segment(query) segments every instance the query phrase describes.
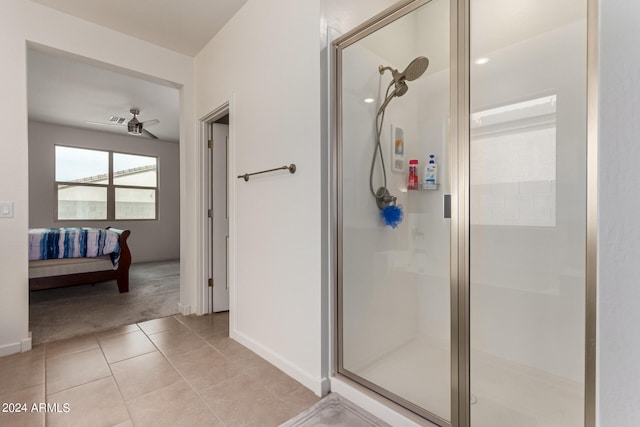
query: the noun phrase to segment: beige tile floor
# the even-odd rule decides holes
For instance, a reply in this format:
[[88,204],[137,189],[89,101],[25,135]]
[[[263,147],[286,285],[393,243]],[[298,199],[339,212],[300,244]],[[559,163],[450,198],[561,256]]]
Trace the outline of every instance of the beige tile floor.
[[[29,352],[3,357],[0,361],[0,426],[77,426],[81,427],[170,426],[254,426],[259,427],[276,426],[315,404],[319,399],[309,390],[228,336],[228,313],[196,317],[179,315],[126,326],[113,330],[39,345]],[[34,404],[47,403],[48,410],[32,410]],[[16,403],[21,410],[26,403],[26,412],[16,412]]]

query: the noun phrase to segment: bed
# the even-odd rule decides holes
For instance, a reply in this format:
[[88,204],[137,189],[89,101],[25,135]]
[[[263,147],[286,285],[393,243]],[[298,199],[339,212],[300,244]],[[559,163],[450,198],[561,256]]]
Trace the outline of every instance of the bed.
[[123,230],[107,227],[103,229],[99,228],[76,227],[68,228],[29,229],[29,289],[32,291],[87,284],[116,280],[120,294],[129,291],[129,270],[131,263],[131,255],[127,242],[131,230]]

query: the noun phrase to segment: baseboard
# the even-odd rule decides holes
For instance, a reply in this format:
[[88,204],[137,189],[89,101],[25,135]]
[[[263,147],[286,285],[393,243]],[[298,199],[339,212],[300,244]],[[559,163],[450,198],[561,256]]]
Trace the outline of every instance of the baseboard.
[[0,346],[0,357],[6,356],[17,353],[24,352],[28,351],[32,349],[32,342],[31,333],[29,332],[28,338],[23,339],[19,342]]
[[330,391],[330,382],[328,377],[317,378],[309,374],[290,361],[283,358],[275,353],[270,349],[260,344],[243,334],[236,331],[230,331],[230,337],[234,339],[260,356],[314,392],[318,396],[322,397]]
[[32,335],[30,331],[28,334],[28,338],[21,340],[21,352],[23,352],[30,351],[32,348]]
[[9,344],[1,346],[0,347],[0,357],[18,353],[21,351],[21,344],[19,343],[12,343],[14,344]]
[[185,305],[181,304],[183,303],[178,303],[178,312],[184,316],[188,316],[188,315],[192,314],[191,306]]

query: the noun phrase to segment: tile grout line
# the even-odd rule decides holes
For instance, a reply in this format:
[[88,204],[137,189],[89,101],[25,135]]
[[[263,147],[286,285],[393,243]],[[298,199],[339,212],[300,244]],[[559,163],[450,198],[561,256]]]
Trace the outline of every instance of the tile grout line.
[[[129,414],[129,420],[133,425],[133,419],[132,419],[125,401],[117,381],[115,379],[111,370],[111,366],[107,360],[107,359],[99,339],[95,336],[95,332],[87,335],[91,335],[95,339],[98,346],[82,350],[75,351],[59,356],[53,358],[56,359],[97,349],[99,349],[106,364],[109,369],[110,375],[100,378],[96,378],[90,381],[72,386],[61,390],[59,390],[51,394],[56,394],[66,392],[70,390],[100,381],[110,377],[112,378],[117,387],[128,414]],[[46,345],[45,348],[45,402],[50,404],[47,391],[48,387],[48,381],[46,381]],[[45,413],[45,427],[47,424]]]
[[[223,427],[228,427],[219,416],[204,400],[201,395],[182,374],[168,357],[165,353],[158,349],[160,353],[176,372],[184,381],[188,386],[196,395],[200,401],[214,416],[221,423]],[[186,327],[192,332],[194,332],[199,339],[203,340],[206,344],[210,344],[203,339],[199,335],[185,324],[172,316],[178,322]],[[148,339],[153,342],[149,336],[154,334],[148,334],[143,330]],[[156,331],[159,332],[165,332],[163,331]],[[148,394],[153,392],[149,392]]]
[[128,415],[130,423],[135,427],[135,424],[130,410],[126,400],[125,399],[119,384],[115,377],[112,370],[111,365],[108,361],[102,345],[101,341],[94,332],[94,336],[97,342],[102,354],[111,374],[111,377],[117,388]]
[[[244,363],[249,358],[240,359],[237,361],[232,360],[231,358],[223,353],[218,349],[204,337],[203,337],[196,331],[190,328],[187,324],[182,322],[178,318],[177,320],[192,331],[210,347],[220,354],[225,360],[234,365],[238,366],[242,373],[252,380],[256,381],[258,386],[262,389],[265,395],[269,395],[292,410],[297,411],[297,408],[293,408],[284,398],[286,397],[273,392],[265,387],[263,383],[257,378],[249,373]],[[296,380],[292,378],[272,364],[258,355],[256,356],[263,360],[275,369],[295,381]],[[291,396],[296,390],[289,392],[286,396]],[[221,384],[232,379],[230,378],[219,383]],[[227,332],[227,337],[231,339]],[[223,334],[222,330],[219,334]],[[298,387],[305,387],[301,385]],[[212,335],[218,335],[218,333]],[[300,413],[299,411],[296,415]]]
[[[225,361],[239,368],[239,373],[256,382],[262,391],[263,395],[268,396],[283,404],[291,410],[297,410],[297,404],[288,401],[287,397],[292,396],[299,388],[293,390],[285,395],[281,395],[267,388],[259,375],[250,373],[250,367],[246,365],[252,358],[248,357],[232,358],[206,339],[219,335],[223,335],[230,340],[235,341],[228,336],[228,325],[226,325],[227,331],[225,335],[225,328],[215,332],[207,328],[205,323],[186,323],[175,316],[168,316],[180,324],[179,331],[185,326],[185,330],[197,337],[204,346],[188,350],[178,355],[191,353],[205,348],[212,350]],[[125,399],[120,385],[116,379],[111,364],[107,360],[102,341],[111,338],[139,331],[150,341],[155,350],[162,356],[205,406],[223,426],[227,426],[209,404],[206,403],[201,392],[196,389],[176,367],[176,366],[168,356],[151,338],[153,334],[172,331],[173,327],[148,333],[136,322],[137,330],[124,332],[100,338],[96,332],[90,334],[95,340],[100,351],[109,368],[110,375],[69,388],[63,391],[104,379],[110,376],[115,383],[122,401],[125,403],[125,408],[130,422],[134,425],[129,403]],[[49,387],[46,378],[47,371],[46,366],[47,362],[48,346],[43,343],[44,383],[45,398],[48,403],[47,391]],[[114,364],[121,362],[150,353],[144,353],[114,362]],[[278,371],[279,369],[258,355],[254,355]],[[67,353],[70,355],[92,350],[92,348]],[[238,376],[238,375],[212,385],[212,387],[221,384]],[[45,426],[48,424],[45,416]],[[138,397],[154,392],[152,391]],[[253,356],[254,353],[247,349]],[[267,381],[269,377],[264,377]]]
[[[239,359],[239,365],[240,370],[251,379],[255,379],[264,390],[266,394],[270,394],[274,398],[293,410],[297,410],[297,408],[293,408],[285,399],[285,397],[290,396],[298,390],[294,390],[284,396],[278,394],[273,392],[265,387],[260,380],[253,375],[248,372],[248,368],[245,367],[245,362],[248,358],[243,359]],[[210,346],[219,353],[229,362],[235,365],[238,365],[236,362],[216,348],[213,344],[208,342],[205,337],[199,337],[202,339]],[[256,354],[256,356],[263,360],[275,369],[293,380],[297,382],[296,380],[288,375],[265,359],[260,356]],[[305,387],[301,383],[298,387]]]
[[[117,336],[141,331],[144,335],[154,347],[158,353],[165,359],[192,390],[194,389],[191,385],[171,362],[166,355],[156,344],[151,338],[152,333],[148,333],[138,324],[142,322],[132,324],[138,327],[138,331],[131,331],[106,337],[107,338],[111,338]],[[100,348],[106,361],[112,376],[127,410],[130,420],[135,427],[135,424],[129,408],[129,405],[122,392],[119,384],[113,373],[111,366],[107,359],[102,346],[101,340],[96,336],[97,341]],[[153,353],[154,352],[150,352],[133,356],[113,363],[118,363],[133,359],[134,358]],[[225,427],[227,427],[212,410],[206,404],[202,399],[198,393],[197,396],[202,402]],[[158,390],[154,390],[136,397],[136,399],[154,392]],[[159,330],[153,333],[159,333],[168,331],[169,329]],[[173,318],[173,316],[168,316],[164,318],[170,317]],[[150,319],[154,321],[158,319]],[[179,322],[176,318],[175,320]]]

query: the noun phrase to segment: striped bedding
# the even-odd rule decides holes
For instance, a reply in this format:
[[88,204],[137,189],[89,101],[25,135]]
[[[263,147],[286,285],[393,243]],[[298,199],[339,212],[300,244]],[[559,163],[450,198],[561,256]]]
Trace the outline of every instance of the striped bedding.
[[120,255],[119,236],[117,232],[106,229],[82,227],[78,228],[38,228],[29,230],[29,260],[43,260],[48,259],[71,258],[98,257],[109,254],[114,267],[117,267]]

